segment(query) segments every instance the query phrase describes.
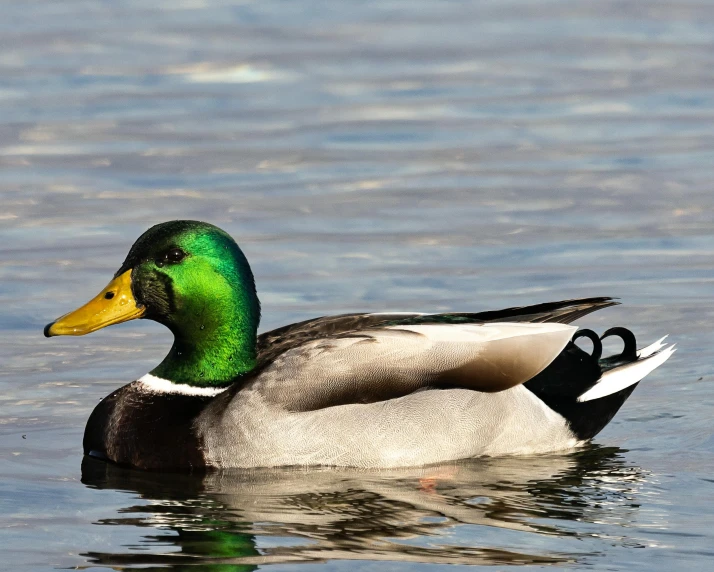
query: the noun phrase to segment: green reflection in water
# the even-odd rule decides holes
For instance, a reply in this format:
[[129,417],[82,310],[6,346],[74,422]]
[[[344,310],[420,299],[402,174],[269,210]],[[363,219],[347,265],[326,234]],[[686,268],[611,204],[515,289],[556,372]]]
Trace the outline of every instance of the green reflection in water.
[[591,524],[609,524],[623,535],[607,537],[609,543],[633,546],[624,531],[633,521],[640,507],[636,496],[647,475],[641,469],[625,464],[619,449],[591,446],[574,454],[532,458],[478,459],[435,466],[375,472],[339,469],[279,469],[185,475],[150,473],[117,467],[87,457],[82,464],[83,482],[90,487],[131,492],[129,506],[95,524],[153,529],[153,534],[141,534],[140,542],[121,553],[85,552],[88,563],[117,567],[156,566],[184,570],[237,571],[252,570],[260,564],[334,560],[367,560],[492,565],[586,563],[599,555],[593,544],[579,542],[593,537]]

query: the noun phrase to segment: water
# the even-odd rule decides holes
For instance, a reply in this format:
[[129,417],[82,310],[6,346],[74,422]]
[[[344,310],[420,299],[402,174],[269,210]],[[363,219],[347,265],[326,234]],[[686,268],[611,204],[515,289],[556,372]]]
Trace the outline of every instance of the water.
[[[714,551],[714,438],[713,434],[714,214],[714,7],[711,3],[614,1],[398,2],[64,2],[2,3],[0,68],[0,540],[3,565],[7,570],[173,568],[190,570],[437,570],[447,565],[612,570],[708,570]],[[237,238],[253,265],[264,310],[262,330],[317,315],[348,311],[486,309],[590,295],[618,295],[624,304],[588,317],[579,323],[600,330],[617,323],[632,327],[644,345],[668,332],[680,349],[673,359],[648,378],[589,450],[539,458],[475,460],[438,467],[376,473],[349,471],[268,471],[200,477],[150,475],[81,460],[83,426],[94,405],[111,390],[151,369],[163,356],[171,339],[159,325],[134,321],[82,338],[43,339],[42,325],[95,295],[116,270],[134,239],[151,224],[175,218],[195,218],[219,224]]]

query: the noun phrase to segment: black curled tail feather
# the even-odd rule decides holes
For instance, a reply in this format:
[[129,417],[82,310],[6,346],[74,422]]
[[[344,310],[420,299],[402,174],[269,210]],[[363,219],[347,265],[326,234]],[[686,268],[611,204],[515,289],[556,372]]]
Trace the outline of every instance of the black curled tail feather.
[[[572,431],[579,440],[590,439],[599,433],[611,420],[635,388],[637,383],[604,397],[580,403],[578,398],[596,384],[605,371],[637,360],[636,342],[634,334],[625,328],[618,327],[609,329],[600,337],[590,330],[579,330],[558,357],[542,372],[523,385],[532,392],[550,408],[564,417]],[[602,351],[601,339],[616,335],[621,337],[626,345],[621,354],[600,359]],[[589,354],[577,346],[574,341],[585,336],[593,342],[593,353]]]
[[633,333],[625,327],[613,327],[604,332],[600,339],[601,341],[609,337],[616,336],[620,337],[624,343],[624,347],[622,353],[617,355],[602,359],[599,364],[606,369],[610,369],[618,365],[632,362],[637,360],[637,348],[636,339]]
[[589,329],[581,329],[576,332],[572,339],[572,343],[575,343],[577,339],[582,338],[588,338],[593,345],[593,350],[591,354],[590,353],[592,359],[597,362],[599,361],[602,355],[602,337],[598,337],[596,333]]

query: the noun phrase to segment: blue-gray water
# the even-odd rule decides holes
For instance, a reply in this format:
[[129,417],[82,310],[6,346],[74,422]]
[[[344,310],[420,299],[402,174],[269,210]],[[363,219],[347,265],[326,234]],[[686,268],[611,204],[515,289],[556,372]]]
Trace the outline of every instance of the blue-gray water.
[[[231,2],[200,0],[103,2],[0,2],[0,567],[8,570],[173,568],[189,570],[454,570],[446,565],[613,570],[709,570],[714,553],[714,190],[714,4],[705,2],[574,1]],[[272,471],[201,478],[143,474],[94,463],[82,465],[81,436],[91,408],[112,389],[150,370],[163,356],[171,340],[162,328],[146,321],[123,324],[84,338],[43,339],[41,326],[96,294],[117,269],[133,240],[151,224],[175,218],[204,219],[233,233],[253,264],[263,307],[263,330],[312,316],[348,311],[486,309],[590,295],[619,296],[624,305],[594,314],[579,323],[600,330],[617,323],[631,327],[645,345],[668,332],[680,351],[643,383],[589,450],[547,457],[477,460],[439,467],[380,473],[345,471]]]

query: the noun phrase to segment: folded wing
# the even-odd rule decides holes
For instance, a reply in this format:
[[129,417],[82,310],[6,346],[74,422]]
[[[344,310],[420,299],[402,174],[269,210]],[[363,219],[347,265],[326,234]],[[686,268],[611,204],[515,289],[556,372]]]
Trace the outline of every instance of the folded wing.
[[473,313],[456,312],[444,313],[392,312],[352,314],[320,317],[284,326],[262,334],[258,338],[258,361],[260,366],[264,366],[289,349],[319,338],[325,338],[360,330],[377,329],[392,325],[459,324],[471,324],[489,322],[554,322],[567,324],[594,311],[618,304],[614,299],[607,297],[596,297],[544,303],[529,306],[515,307],[498,310]]
[[368,403],[397,398],[425,388],[462,388],[485,392],[502,391],[526,382],[550,364],[570,340],[577,328],[559,323],[484,323],[480,324],[432,324],[400,325],[354,331],[307,341],[276,356],[250,384],[271,401],[293,411],[306,411],[351,403]]

